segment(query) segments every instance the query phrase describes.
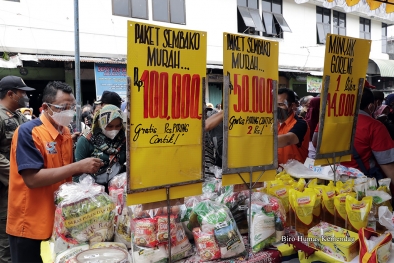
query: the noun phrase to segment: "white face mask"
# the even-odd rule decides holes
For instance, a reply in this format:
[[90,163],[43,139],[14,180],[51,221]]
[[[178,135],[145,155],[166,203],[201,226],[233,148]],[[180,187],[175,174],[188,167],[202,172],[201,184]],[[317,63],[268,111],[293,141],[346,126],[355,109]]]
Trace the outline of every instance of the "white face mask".
[[112,140],[114,139],[119,132],[121,130],[114,130],[108,131],[104,129],[102,129],[102,133],[107,137]]
[[53,112],[53,113],[51,117],[58,125],[67,127],[72,121],[74,117],[75,113],[75,111],[73,110],[63,110],[65,111],[57,112]]
[[29,120],[33,119],[32,118],[31,115],[25,114],[27,115],[23,115]]

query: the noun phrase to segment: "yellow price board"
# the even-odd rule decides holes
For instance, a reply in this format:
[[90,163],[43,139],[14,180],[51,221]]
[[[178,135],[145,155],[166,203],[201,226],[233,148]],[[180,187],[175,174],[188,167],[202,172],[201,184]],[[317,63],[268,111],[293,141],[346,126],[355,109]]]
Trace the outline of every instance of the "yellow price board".
[[322,99],[319,132],[319,136],[316,159],[324,159],[332,157],[334,153],[336,157],[344,156],[341,161],[348,160],[351,153],[351,146],[354,137],[353,132],[355,128],[359,104],[366,75],[371,44],[371,40],[360,39],[337,35],[332,34],[328,34],[326,38],[326,45],[322,91],[321,94]]
[[230,91],[227,87],[223,87],[229,99],[225,98],[225,118],[224,145],[226,146],[226,133],[227,135],[227,145],[223,150],[227,155],[223,165],[223,173],[226,174],[242,172],[261,171],[277,168],[277,154],[274,144],[274,132],[275,128],[274,121],[274,99],[276,99],[276,93],[273,97],[273,83],[278,80],[278,56],[279,46],[278,42],[271,41],[255,37],[251,37],[242,35],[223,33],[223,55],[223,73],[229,77],[230,85]]
[[[129,191],[128,204],[136,204],[166,200],[166,191],[160,190],[163,186],[177,186],[177,191],[182,193],[182,187],[187,187],[189,195],[201,194],[201,183],[195,183],[193,188],[188,185],[180,185],[195,182],[202,179],[203,174],[202,165],[202,114],[203,104],[202,81],[206,73],[206,56],[207,36],[205,32],[171,28],[136,22],[128,21],[128,39],[127,72],[131,79],[130,102],[129,151]],[[141,194],[141,189],[152,190],[149,194]],[[180,198],[179,194],[174,193],[170,198]]]

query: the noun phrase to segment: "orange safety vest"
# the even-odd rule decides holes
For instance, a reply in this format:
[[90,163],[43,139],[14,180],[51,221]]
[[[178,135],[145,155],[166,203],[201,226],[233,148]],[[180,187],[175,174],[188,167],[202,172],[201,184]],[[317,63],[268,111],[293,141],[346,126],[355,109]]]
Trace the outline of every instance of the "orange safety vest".
[[[278,164],[285,164],[288,160],[293,159],[297,160],[302,163],[304,163],[308,155],[308,150],[310,138],[310,131],[309,126],[305,134],[302,142],[300,147],[297,145],[290,145],[282,148],[278,148]],[[302,118],[300,117],[295,117],[295,115],[292,115],[283,123],[279,125],[278,131],[278,135],[286,134],[293,128],[297,121],[297,118]]]

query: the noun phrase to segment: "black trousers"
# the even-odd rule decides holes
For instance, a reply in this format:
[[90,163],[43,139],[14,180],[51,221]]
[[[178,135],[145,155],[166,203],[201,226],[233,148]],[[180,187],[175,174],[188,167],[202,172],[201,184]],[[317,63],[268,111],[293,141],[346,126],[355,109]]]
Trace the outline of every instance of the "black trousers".
[[10,246],[11,252],[11,259],[13,263],[43,263],[40,252],[41,240],[37,240],[9,235]]

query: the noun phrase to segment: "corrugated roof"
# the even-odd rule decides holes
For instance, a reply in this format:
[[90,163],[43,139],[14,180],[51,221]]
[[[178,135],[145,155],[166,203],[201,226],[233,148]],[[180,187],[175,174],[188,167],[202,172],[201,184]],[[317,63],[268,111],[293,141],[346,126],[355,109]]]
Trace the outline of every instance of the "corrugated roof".
[[[88,62],[101,63],[120,64],[126,64],[126,59],[120,58],[121,59],[113,58],[103,58],[89,57],[85,57],[81,56],[80,58],[80,62]],[[59,61],[75,61],[75,57],[73,56],[69,56],[51,55],[36,55],[38,60],[42,60]]]
[[389,60],[375,59],[371,59],[370,57],[370,60],[374,61],[378,67],[380,72],[380,75],[383,77],[394,77],[394,60]]

